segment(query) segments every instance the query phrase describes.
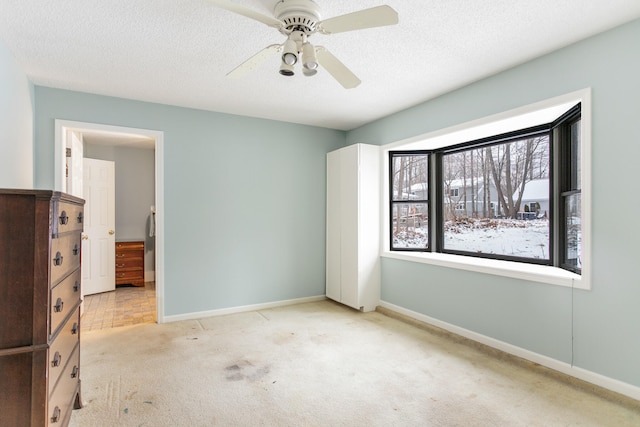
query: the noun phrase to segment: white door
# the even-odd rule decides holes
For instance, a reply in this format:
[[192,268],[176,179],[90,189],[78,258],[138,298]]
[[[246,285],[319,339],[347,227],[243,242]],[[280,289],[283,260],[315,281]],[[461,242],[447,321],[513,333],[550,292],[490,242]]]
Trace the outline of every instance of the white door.
[[85,219],[82,250],[82,281],[83,295],[87,295],[115,290],[115,187],[114,162],[85,158],[83,162],[83,193],[85,200]]
[[354,308],[359,309],[361,305],[359,297],[360,281],[360,261],[358,255],[360,237],[358,233],[359,223],[359,176],[360,172],[359,157],[359,145],[353,145],[341,150],[340,163],[340,219],[341,223],[340,236],[341,263],[340,267],[341,285],[341,302]]

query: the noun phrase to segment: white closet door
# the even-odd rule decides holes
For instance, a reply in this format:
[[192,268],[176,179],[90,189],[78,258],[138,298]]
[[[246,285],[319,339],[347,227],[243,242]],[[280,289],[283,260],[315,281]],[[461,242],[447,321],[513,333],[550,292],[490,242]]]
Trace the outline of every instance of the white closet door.
[[358,273],[359,268],[358,249],[358,191],[359,163],[358,146],[354,145],[344,149],[340,158],[341,177],[340,190],[340,208],[341,272],[341,302],[355,308],[360,308],[358,297],[359,278]]

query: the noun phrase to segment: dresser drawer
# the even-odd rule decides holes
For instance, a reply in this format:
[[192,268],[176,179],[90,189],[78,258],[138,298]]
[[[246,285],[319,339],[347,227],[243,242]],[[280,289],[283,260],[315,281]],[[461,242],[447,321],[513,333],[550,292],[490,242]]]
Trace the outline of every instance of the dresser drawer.
[[61,279],[80,266],[81,238],[81,233],[70,233],[62,236],[51,241],[51,284],[53,286]]
[[76,346],[74,351],[64,370],[60,376],[59,380],[49,397],[48,412],[48,426],[55,427],[67,424],[71,414],[72,407],[76,394],[79,389],[79,381],[80,375],[79,368],[79,346]]
[[79,308],[76,308],[76,314],[70,317],[64,325],[55,340],[50,344],[49,355],[49,392],[51,393],[55,388],[59,378],[68,363],[75,348],[79,341],[79,329],[80,313]]
[[135,241],[133,242],[116,242],[116,253],[120,253],[123,254],[127,251],[144,251],[144,242],[142,241]]
[[116,271],[116,281],[122,283],[126,283],[127,280],[132,280],[136,281],[143,280],[143,273],[141,269],[136,270]]
[[137,257],[129,256],[127,257],[116,258],[115,265],[116,271],[120,270],[133,269],[142,269],[144,266],[144,261],[142,257]]
[[68,276],[60,283],[51,290],[50,325],[49,336],[53,336],[58,328],[70,312],[75,308],[81,297],[81,270],[78,268],[75,272]]
[[60,234],[71,231],[83,231],[84,219],[83,206],[78,205],[71,203],[60,201],[56,205],[53,218],[54,222],[53,227],[54,235]]

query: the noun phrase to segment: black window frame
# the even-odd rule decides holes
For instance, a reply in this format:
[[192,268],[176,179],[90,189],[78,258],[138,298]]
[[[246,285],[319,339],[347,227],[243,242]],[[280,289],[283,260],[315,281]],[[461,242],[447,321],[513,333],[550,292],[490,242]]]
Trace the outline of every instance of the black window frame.
[[[401,151],[395,152],[397,157],[402,156],[408,157],[415,156],[426,156],[428,184],[427,199],[418,199],[394,200],[394,185],[393,180],[394,176],[393,161],[393,156],[389,157],[389,202],[389,229],[390,245],[393,250],[401,250],[405,252],[429,252],[433,246],[432,237],[432,229],[428,224],[427,244],[426,248],[410,247],[412,248],[393,248],[394,235],[393,216],[394,209],[397,205],[408,204],[426,204],[429,219],[432,212],[431,199],[432,188],[431,190],[431,150],[412,150],[410,151]],[[430,223],[428,218],[426,223]]]
[[[556,238],[559,250],[557,251],[555,263],[563,269],[573,272],[577,274],[581,274],[581,268],[577,267],[566,259],[566,250],[569,243],[567,240],[567,224],[566,199],[577,194],[582,195],[582,190],[581,179],[579,176],[581,164],[579,160],[573,161],[575,153],[572,144],[572,126],[582,120],[581,113],[580,104],[578,104],[555,121],[554,128],[556,139],[556,151],[560,162],[556,172],[558,176],[557,184],[556,198],[558,217],[557,225],[558,231]],[[581,143],[577,150],[582,151]]]
[[[565,260],[567,244],[565,201],[566,197],[582,192],[580,188],[574,188],[575,178],[579,171],[580,165],[572,161],[571,132],[572,126],[581,120],[581,102],[577,104],[551,122],[515,131],[452,145],[432,150],[389,150],[389,226],[390,238],[389,249],[394,252],[430,252],[519,262],[558,267],[581,275],[581,270]],[[539,135],[548,135],[550,164],[549,177],[549,259],[524,258],[511,256],[444,249],[444,214],[443,156],[447,154],[500,144]],[[393,201],[393,160],[395,156],[428,155],[429,172],[428,176],[429,200],[423,201],[428,204],[428,248],[402,248],[393,246],[393,209],[396,204],[406,201]],[[580,141],[578,150],[582,150]]]

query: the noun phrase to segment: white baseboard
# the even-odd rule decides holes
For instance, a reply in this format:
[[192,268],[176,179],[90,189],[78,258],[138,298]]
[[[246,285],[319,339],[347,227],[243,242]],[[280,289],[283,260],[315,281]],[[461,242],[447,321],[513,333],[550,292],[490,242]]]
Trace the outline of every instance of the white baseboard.
[[144,281],[146,282],[150,282],[155,281],[155,271],[145,271],[144,274]]
[[322,301],[326,300],[326,296],[322,295],[321,296],[307,297],[303,298],[279,301],[259,304],[242,306],[220,309],[182,314],[178,315],[164,316],[163,323],[175,322],[176,321],[199,319],[207,317],[217,316],[267,309],[290,305]]
[[549,357],[507,343],[442,321],[404,308],[384,301],[380,301],[380,306],[419,321],[442,329],[507,353],[530,361],[562,373],[590,383],[640,401],[640,387],[635,386],[600,374],[595,373]]

